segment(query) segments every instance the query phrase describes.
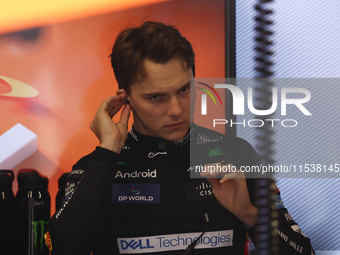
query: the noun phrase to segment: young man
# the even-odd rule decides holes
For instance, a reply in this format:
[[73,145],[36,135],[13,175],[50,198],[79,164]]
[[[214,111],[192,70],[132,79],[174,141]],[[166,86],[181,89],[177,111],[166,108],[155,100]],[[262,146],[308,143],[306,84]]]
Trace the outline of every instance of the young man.
[[[189,249],[194,254],[243,254],[247,230],[251,235],[258,220],[258,210],[253,203],[254,186],[251,180],[227,175],[221,181],[209,175],[209,182],[205,179],[190,179],[190,141],[197,141],[195,149],[206,152],[196,159],[198,165],[223,162],[237,166],[255,164],[257,154],[247,142],[237,138],[227,138],[218,133],[193,124],[190,110],[195,100],[190,100],[191,80],[195,75],[194,53],[190,44],[175,27],[153,22],[146,22],[142,26],[125,30],[118,36],[112,50],[111,63],[120,88],[115,96],[110,97],[99,108],[90,127],[101,142],[96,150],[78,161],[71,172],[65,192],[66,200],[63,206],[50,220],[49,231],[45,236],[53,254],[140,254],[188,254]],[[280,247],[282,254],[312,254],[309,239],[290,226],[296,225],[294,221],[283,217],[278,232],[281,236]],[[128,134],[127,129],[130,110],[132,110],[134,121],[133,127]],[[123,107],[119,123],[113,123],[112,117]],[[281,215],[289,215],[286,209],[281,206]],[[202,137],[215,137],[210,140],[201,140]],[[213,150],[220,153],[209,153]]]

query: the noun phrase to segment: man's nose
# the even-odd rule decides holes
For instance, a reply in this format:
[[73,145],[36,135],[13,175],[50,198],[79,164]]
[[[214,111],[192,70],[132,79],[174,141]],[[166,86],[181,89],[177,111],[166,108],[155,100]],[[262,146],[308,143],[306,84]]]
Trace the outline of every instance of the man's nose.
[[178,98],[177,97],[173,97],[169,100],[168,105],[168,111],[167,111],[169,116],[178,116],[182,114],[183,110],[183,109]]

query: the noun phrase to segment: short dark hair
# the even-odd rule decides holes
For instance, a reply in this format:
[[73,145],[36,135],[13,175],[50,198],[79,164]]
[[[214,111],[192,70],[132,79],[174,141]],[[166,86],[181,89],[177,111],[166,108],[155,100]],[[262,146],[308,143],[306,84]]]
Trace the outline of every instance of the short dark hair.
[[169,26],[162,23],[147,21],[140,26],[126,29],[119,34],[115,42],[110,56],[111,60],[111,64],[120,89],[121,87],[129,94],[131,84],[136,81],[143,81],[146,77],[146,73],[144,67],[144,61],[147,59],[155,63],[165,64],[174,57],[181,57],[186,63],[188,68],[192,68],[193,73],[195,76],[195,56],[191,43],[184,37],[183,37],[175,26]]

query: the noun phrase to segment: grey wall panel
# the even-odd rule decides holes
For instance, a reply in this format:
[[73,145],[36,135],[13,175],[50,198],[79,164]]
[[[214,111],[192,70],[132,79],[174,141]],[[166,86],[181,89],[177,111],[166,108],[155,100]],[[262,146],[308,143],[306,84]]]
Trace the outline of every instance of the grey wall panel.
[[[274,43],[273,49],[274,53],[273,60],[275,64],[273,69],[275,78],[340,78],[340,49],[339,45],[340,31],[340,1],[332,0],[301,0],[297,1],[289,0],[277,1],[270,5],[274,11],[273,19]],[[275,152],[274,156],[277,163],[294,163],[298,164],[313,163],[325,163],[330,164],[340,163],[339,149],[340,133],[339,116],[340,108],[339,97],[340,87],[335,86],[336,80],[331,88],[327,87],[328,81],[312,88],[312,98],[308,108],[312,113],[311,119],[301,117],[299,111],[290,113],[289,118],[298,119],[300,125],[293,130],[286,130],[281,127],[275,128],[274,145]],[[314,249],[319,250],[340,250],[340,202],[340,180],[333,178],[289,178],[276,180],[281,191],[284,204],[307,236],[311,238]],[[255,1],[249,0],[236,0],[236,7],[236,70],[238,78],[251,77],[255,75],[254,68],[255,64],[254,57],[254,8]],[[255,147],[260,143],[256,139],[256,129],[237,127],[237,135],[247,140]],[[244,116],[238,117],[238,122],[242,119],[253,119],[254,115],[248,112]],[[283,118],[276,113],[276,118]],[[301,87],[308,86],[301,83]]]

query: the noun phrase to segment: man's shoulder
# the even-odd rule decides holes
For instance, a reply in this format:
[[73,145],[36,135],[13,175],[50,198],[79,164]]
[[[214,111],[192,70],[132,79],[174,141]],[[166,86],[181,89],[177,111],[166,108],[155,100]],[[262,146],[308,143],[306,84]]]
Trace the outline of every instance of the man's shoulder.
[[97,148],[90,153],[84,156],[80,159],[74,164],[73,169],[77,168],[82,169],[86,169],[89,164],[95,160],[104,163],[108,165],[114,165],[116,164],[119,157],[119,154],[116,153],[98,146]]
[[73,169],[78,168],[85,169],[90,163],[93,157],[92,155],[94,151],[92,151],[92,152],[82,157],[73,165]]

